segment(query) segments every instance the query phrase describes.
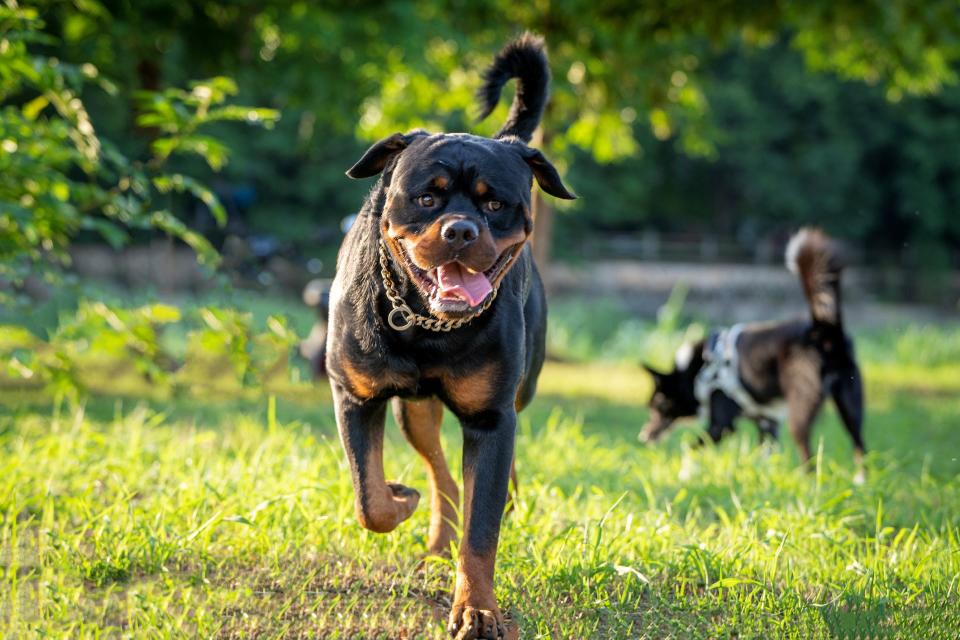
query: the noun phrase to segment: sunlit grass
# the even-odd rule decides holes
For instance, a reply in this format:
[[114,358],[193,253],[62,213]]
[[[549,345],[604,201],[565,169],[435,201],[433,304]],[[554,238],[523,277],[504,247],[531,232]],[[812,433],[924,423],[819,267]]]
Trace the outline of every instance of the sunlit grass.
[[[834,415],[828,411],[815,432],[822,453],[815,475],[802,473],[790,442],[771,452],[758,449],[748,425],[720,447],[689,451],[690,431],[679,430],[660,448],[644,448],[635,441],[649,384],[638,367],[550,363],[543,375],[539,398],[521,420],[518,443],[520,501],[504,525],[498,561],[497,597],[527,638],[818,637],[858,633],[884,637],[951,637],[960,622],[960,428],[960,384],[941,371],[927,394],[920,373],[901,381],[885,369],[868,368],[869,482],[861,488],[851,485],[850,447]],[[453,576],[451,563],[441,560],[415,570],[426,543],[427,510],[422,508],[393,534],[376,535],[359,528],[352,511],[352,491],[325,392],[312,405],[280,399],[274,412],[266,399],[223,404],[185,403],[164,407],[94,401],[84,408],[45,406],[7,410],[0,419],[0,585],[0,631],[3,635],[191,637],[442,637]],[[420,462],[394,429],[388,430],[387,474],[424,491],[428,487]],[[459,434],[447,420],[448,459],[459,473]]]

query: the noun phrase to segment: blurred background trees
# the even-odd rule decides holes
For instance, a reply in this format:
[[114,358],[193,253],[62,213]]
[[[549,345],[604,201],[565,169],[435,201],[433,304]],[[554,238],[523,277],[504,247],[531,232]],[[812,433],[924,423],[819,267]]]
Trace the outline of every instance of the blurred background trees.
[[[283,116],[272,130],[259,130],[213,122],[205,124],[205,159],[188,155],[166,158],[167,173],[200,178],[231,215],[231,227],[218,232],[213,209],[188,198],[169,203],[175,216],[219,246],[228,232],[267,234],[309,256],[330,257],[339,242],[339,221],[356,210],[369,184],[348,181],[342,173],[374,138],[415,127],[491,133],[505,117],[507,99],[487,122],[475,123],[472,97],[485,64],[506,39],[527,28],[546,35],[554,71],[553,98],[544,124],[545,144],[582,198],[560,212],[553,245],[558,256],[634,254],[655,232],[724,240],[735,258],[757,258],[799,224],[817,223],[859,248],[865,262],[942,270],[960,265],[960,161],[960,94],[956,66],[960,53],[960,8],[954,0],[773,3],[667,1],[654,3],[461,1],[309,2],[233,0],[38,0],[18,5],[37,9],[42,31],[26,42],[5,34],[1,54],[20,46],[38,61],[64,61],[97,71],[97,82],[79,82],[74,88],[98,134],[133,162],[150,162],[165,131],[144,117],[144,94],[188,85],[197,78],[230,77],[239,89],[237,101],[276,109]],[[29,111],[40,90],[22,85],[3,91],[4,108]],[[0,78],[9,78],[8,57],[0,61]]]
[[[20,8],[12,0],[0,8],[0,96],[5,102],[0,114],[0,276],[0,284],[13,286],[0,288],[0,301],[7,302],[11,291],[21,290],[29,276],[57,277],[57,267],[70,264],[69,247],[76,235],[90,231],[115,248],[126,244],[131,230],[160,231],[189,245],[202,265],[216,266],[220,256],[207,238],[188,227],[177,213],[187,198],[176,199],[178,193],[203,204],[216,225],[225,226],[227,213],[214,193],[198,179],[169,169],[168,162],[174,156],[198,159],[215,171],[224,166],[228,153],[225,144],[203,132],[213,124],[236,120],[269,125],[278,117],[275,111],[224,104],[238,90],[232,79],[220,76],[204,81],[192,81],[187,90],[175,88],[129,89],[124,93],[92,63],[72,64],[57,57],[36,55],[32,49],[54,48],[59,42],[43,30],[45,25],[35,8]],[[90,85],[115,101],[129,101],[126,106],[136,113],[135,122],[140,131],[149,131],[149,147],[138,148],[112,140],[130,140],[132,132],[115,130],[105,138],[85,105]]]

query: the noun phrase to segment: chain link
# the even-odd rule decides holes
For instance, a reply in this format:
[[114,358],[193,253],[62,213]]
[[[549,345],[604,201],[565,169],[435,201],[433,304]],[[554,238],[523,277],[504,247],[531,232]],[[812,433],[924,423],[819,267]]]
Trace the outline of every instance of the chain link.
[[418,314],[409,307],[397,290],[390,272],[386,244],[382,239],[379,244],[379,255],[380,271],[386,294],[393,307],[387,317],[388,324],[397,331],[406,331],[415,325],[425,329],[437,332],[448,332],[463,326],[484,312],[491,306],[497,295],[498,289],[494,289],[488,300],[473,314],[462,318],[443,320]]

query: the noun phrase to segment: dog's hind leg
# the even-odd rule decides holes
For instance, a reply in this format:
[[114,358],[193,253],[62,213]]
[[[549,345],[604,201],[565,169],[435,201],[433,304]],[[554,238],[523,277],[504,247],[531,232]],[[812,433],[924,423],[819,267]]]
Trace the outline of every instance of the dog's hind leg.
[[406,400],[395,397],[392,402],[393,413],[399,426],[408,441],[423,459],[427,466],[431,495],[431,513],[428,543],[428,552],[433,555],[450,555],[450,542],[456,538],[457,513],[459,506],[459,489],[450,473],[441,444],[440,436],[443,408],[441,401],[435,398],[424,400]]
[[343,446],[350,464],[355,494],[355,506],[358,519],[362,526],[376,532],[384,533],[392,530],[411,515],[416,508],[419,500],[419,493],[403,485],[385,481],[383,462],[383,442],[386,402],[381,400],[360,401],[352,397],[338,384],[334,383],[332,387],[337,422]]
[[781,369],[780,378],[788,410],[789,430],[799,450],[801,458],[808,471],[814,470],[811,464],[810,436],[813,423],[817,416],[823,401],[824,391],[821,372],[822,362],[819,357],[800,352],[792,355]]
[[853,441],[855,470],[854,483],[861,484],[866,480],[863,458],[865,453],[865,445],[862,438],[863,406],[863,392],[862,381],[859,369],[855,365],[839,372],[838,377],[831,389],[833,398],[843,423]]
[[799,450],[801,458],[808,471],[814,471],[811,462],[810,435],[812,426],[822,404],[822,396],[818,385],[816,390],[808,388],[794,390],[787,396],[789,423],[790,432]]

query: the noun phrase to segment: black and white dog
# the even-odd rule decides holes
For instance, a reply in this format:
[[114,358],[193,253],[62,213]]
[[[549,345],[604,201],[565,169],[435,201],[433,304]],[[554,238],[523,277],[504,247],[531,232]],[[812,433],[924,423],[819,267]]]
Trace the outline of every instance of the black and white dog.
[[854,445],[857,483],[864,480],[862,461],[865,449],[861,433],[863,417],[863,393],[860,371],[855,359],[852,341],[842,328],[840,275],[844,266],[836,243],[820,230],[804,228],[791,238],[786,251],[787,268],[798,275],[813,317],[777,322],[743,324],[712,333],[707,339],[678,349],[675,369],[667,374],[646,366],[654,379],[655,389],[650,402],[650,419],[640,433],[641,442],[654,442],[679,418],[701,415],[705,420],[708,433],[714,442],[733,429],[735,419],[742,416],[756,421],[762,439],[777,436],[777,427],[785,418],[805,464],[810,462],[810,430],[826,395],[830,393]]

